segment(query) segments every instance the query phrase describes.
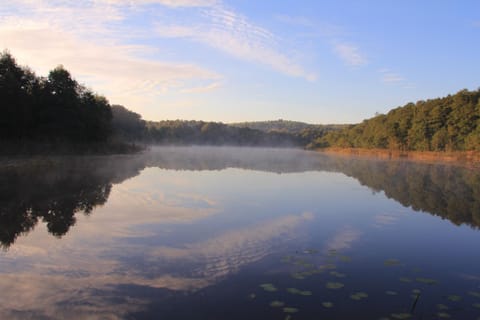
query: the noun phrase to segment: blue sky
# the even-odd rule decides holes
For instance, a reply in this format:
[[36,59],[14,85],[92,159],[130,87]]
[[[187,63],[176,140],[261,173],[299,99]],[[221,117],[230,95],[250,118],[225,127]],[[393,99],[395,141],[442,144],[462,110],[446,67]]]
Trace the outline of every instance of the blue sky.
[[412,101],[443,96],[465,88],[473,90],[480,87],[480,1],[412,0],[345,1],[241,0],[89,0],[81,1],[54,0],[10,0],[0,6],[0,47],[9,49],[21,65],[28,65],[41,76],[59,64],[63,64],[82,83],[108,98],[111,103],[121,104],[150,120],[173,119],[189,119],[231,122],[250,120],[290,119],[315,123],[353,123]]

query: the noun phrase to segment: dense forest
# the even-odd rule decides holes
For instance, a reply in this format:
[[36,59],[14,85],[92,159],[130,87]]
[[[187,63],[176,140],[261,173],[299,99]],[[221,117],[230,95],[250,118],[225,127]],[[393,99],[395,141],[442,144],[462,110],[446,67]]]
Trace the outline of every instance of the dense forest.
[[475,91],[462,90],[455,94],[446,97],[411,103],[392,110],[385,115],[380,115],[339,131],[332,131],[314,141],[312,147],[372,148],[423,151],[457,151],[480,150],[480,89]]
[[19,66],[11,54],[6,51],[0,54],[0,113],[0,150],[1,154],[41,152],[45,149],[72,146],[69,150],[96,150],[111,152],[125,152],[135,150],[134,144],[226,145],[323,148],[328,147],[355,148],[374,148],[398,150],[433,151],[459,151],[480,150],[480,89],[476,91],[463,90],[447,97],[412,103],[354,125],[314,125],[300,122],[281,120],[226,124],[219,122],[213,122],[178,120],[146,121],[138,114],[120,105],[110,105],[106,98],[78,83],[64,67],[58,66],[45,77],[39,77],[27,67]]
[[18,142],[32,140],[46,142],[69,142],[78,143],[101,142],[106,141],[111,132],[111,121],[112,115],[109,103],[105,98],[94,93],[74,80],[69,72],[60,65],[51,71],[46,78],[37,76],[28,68],[18,66],[15,60],[7,51],[0,55],[0,97],[1,101],[0,136],[1,141],[13,141]]

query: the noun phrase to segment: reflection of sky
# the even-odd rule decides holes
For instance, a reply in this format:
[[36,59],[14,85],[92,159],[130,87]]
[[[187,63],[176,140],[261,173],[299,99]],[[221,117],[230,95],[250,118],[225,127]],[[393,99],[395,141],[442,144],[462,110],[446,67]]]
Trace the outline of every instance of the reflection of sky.
[[[353,179],[337,173],[321,172],[289,173],[283,174],[235,169],[216,171],[175,171],[148,167],[139,175],[113,187],[107,203],[95,209],[90,216],[77,215],[77,222],[61,240],[48,234],[45,224],[40,224],[28,235],[20,237],[8,251],[0,253],[0,290],[9,294],[0,296],[0,319],[8,319],[71,318],[72,311],[79,319],[116,319],[143,308],[149,301],[137,298],[129,298],[115,291],[118,284],[133,285],[177,291],[188,291],[206,288],[242,271],[244,267],[257,263],[283,251],[309,248],[361,252],[374,244],[376,253],[404,252],[404,246],[417,247],[425,251],[438,239],[433,237],[417,240],[426,232],[421,228],[426,225],[430,226],[429,232],[440,231],[451,238],[440,239],[445,249],[453,244],[468,247],[449,224],[428,215],[413,214],[409,215],[401,214],[410,211],[387,199],[381,193],[373,194]],[[409,238],[403,232],[393,232],[393,225],[409,231]],[[470,245],[479,237],[469,230]]]
[[[80,318],[98,312],[97,317],[120,317],[143,304],[139,301],[124,301],[121,308],[114,307],[104,295],[114,295],[110,289],[117,284],[130,284],[175,290],[192,290],[202,288],[216,282],[250,264],[263,258],[287,242],[298,237],[296,230],[314,219],[314,214],[305,209],[312,207],[305,189],[313,186],[314,179],[307,178],[304,174],[292,175],[282,175],[230,169],[220,172],[177,172],[152,168],[142,171],[141,175],[113,187],[108,202],[88,216],[77,215],[77,224],[60,240],[47,233],[45,225],[41,224],[27,236],[21,237],[9,251],[2,253],[0,263],[1,269],[0,288],[9,292],[8,298],[0,299],[1,318],[38,318],[42,314],[47,317],[62,319],[62,313],[72,308]],[[201,231],[192,242],[188,238],[176,239],[176,230],[193,233],[198,225]],[[298,195],[298,199],[286,199],[285,192]],[[294,206],[282,206],[292,200],[297,209],[291,210]],[[293,184],[280,187],[286,179],[290,180]],[[176,268],[177,264],[187,266],[183,269]],[[324,178],[334,174],[319,175]],[[278,199],[278,205],[273,204],[274,199]],[[11,310],[23,310],[17,314]],[[212,222],[202,226],[203,221]]]

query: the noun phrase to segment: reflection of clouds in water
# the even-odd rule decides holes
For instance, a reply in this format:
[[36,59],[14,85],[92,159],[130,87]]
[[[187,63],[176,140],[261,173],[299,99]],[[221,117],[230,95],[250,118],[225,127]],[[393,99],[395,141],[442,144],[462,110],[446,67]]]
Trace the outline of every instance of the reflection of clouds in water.
[[[37,249],[31,245],[19,245],[17,254],[29,257],[35,264],[29,272],[12,272],[15,266],[6,264],[5,274],[0,277],[0,290],[8,293],[7,299],[0,297],[0,318],[5,319],[62,319],[66,318],[85,319],[122,319],[129,313],[139,311],[148,301],[128,298],[116,291],[116,285],[120,284],[162,288],[166,290],[195,290],[211,285],[225,275],[237,272],[241,266],[257,261],[270,253],[273,247],[295,236],[294,231],[300,224],[313,219],[313,214],[305,213],[301,215],[289,215],[270,220],[258,225],[230,231],[202,242],[189,244],[182,248],[161,247],[150,251],[145,251],[145,259],[152,265],[164,261],[174,266],[181,261],[191,268],[191,277],[170,274],[165,271],[153,277],[127,266],[120,260],[113,257],[128,254],[133,250],[145,250],[145,247],[125,246],[114,243],[115,238],[110,236],[112,243],[105,244],[105,239],[91,239],[84,242],[78,241],[73,243],[67,240],[48,251]],[[94,224],[96,229],[106,226]],[[85,230],[78,230],[84,238]],[[106,255],[105,246],[110,250]],[[131,220],[126,225],[132,224]]]
[[291,239],[296,235],[292,232],[299,224],[313,219],[314,217],[312,213],[307,212],[301,215],[290,215],[268,221],[258,225],[228,232],[203,242],[187,244],[182,248],[161,247],[154,250],[152,255],[164,259],[170,260],[170,263],[177,264],[181,260],[191,260],[196,267],[193,273],[197,277],[204,277],[213,279],[234,273],[243,265],[259,260],[271,252],[273,247]]
[[350,226],[346,226],[334,235],[331,239],[327,241],[326,250],[336,250],[336,251],[344,249],[349,249],[352,245],[355,242],[359,239],[362,234],[362,232]]
[[382,227],[394,224],[398,221],[399,217],[391,214],[379,214],[374,216],[374,226],[377,227]]

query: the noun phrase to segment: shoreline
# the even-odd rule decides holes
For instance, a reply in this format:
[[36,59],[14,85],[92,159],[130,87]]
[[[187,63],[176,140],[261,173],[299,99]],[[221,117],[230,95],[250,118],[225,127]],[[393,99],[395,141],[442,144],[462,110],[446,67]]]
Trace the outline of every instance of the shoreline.
[[340,148],[331,147],[327,148],[320,148],[314,149],[315,151],[330,154],[350,156],[355,156],[369,158],[379,158],[377,159],[420,161],[420,162],[439,163],[453,164],[476,168],[480,167],[480,151],[453,151],[449,152],[425,151],[406,151],[382,149],[349,148]]

